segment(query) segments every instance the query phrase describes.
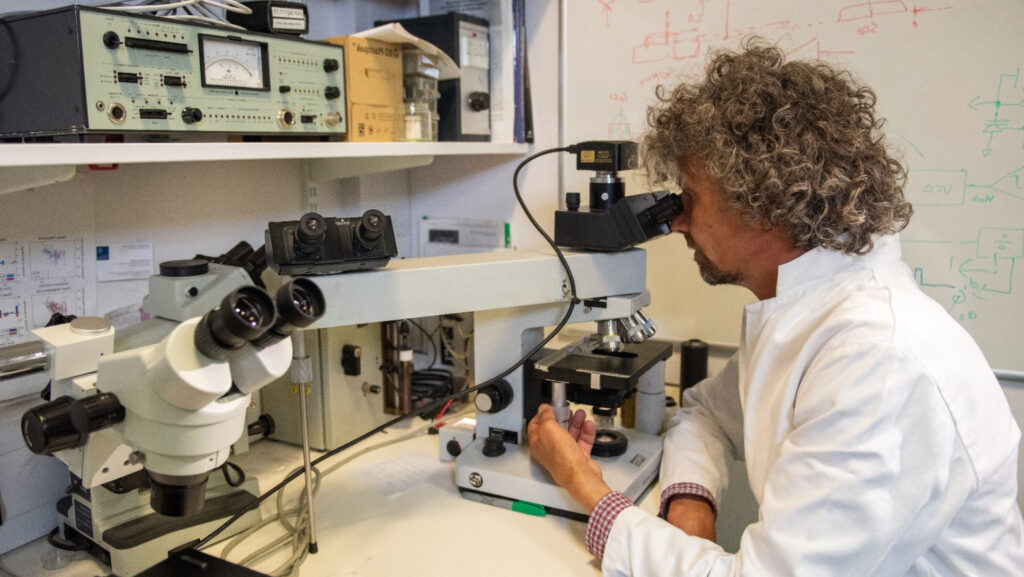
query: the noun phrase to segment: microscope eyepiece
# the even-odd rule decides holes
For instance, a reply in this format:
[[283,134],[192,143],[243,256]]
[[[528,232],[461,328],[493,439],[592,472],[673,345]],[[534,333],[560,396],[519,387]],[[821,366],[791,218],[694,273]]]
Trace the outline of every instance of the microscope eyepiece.
[[305,278],[295,278],[284,285],[277,291],[275,299],[278,313],[278,321],[271,329],[252,342],[257,346],[266,347],[290,336],[294,331],[308,326],[323,316],[325,309],[325,298],[319,286],[314,282]]
[[664,196],[640,214],[642,224],[649,224],[652,228],[669,226],[672,222],[684,209],[680,194],[672,193]]
[[256,286],[244,286],[227,295],[219,306],[207,313],[201,320],[196,328],[195,345],[204,355],[217,360],[225,360],[230,352],[244,346],[247,342],[256,340],[267,332],[277,320],[277,314],[274,302],[266,292]]
[[326,220],[319,213],[311,212],[302,216],[297,223],[294,234],[295,247],[295,251],[304,255],[311,255],[316,253],[319,249],[324,241],[328,226]]
[[320,289],[314,282],[304,278],[299,278],[293,280],[285,285],[278,291],[277,298],[278,311],[282,319],[298,328],[307,326],[322,316],[325,308],[325,299]]
[[379,239],[386,229],[386,217],[381,211],[374,209],[370,209],[363,214],[357,228],[357,237],[362,241],[370,243]]

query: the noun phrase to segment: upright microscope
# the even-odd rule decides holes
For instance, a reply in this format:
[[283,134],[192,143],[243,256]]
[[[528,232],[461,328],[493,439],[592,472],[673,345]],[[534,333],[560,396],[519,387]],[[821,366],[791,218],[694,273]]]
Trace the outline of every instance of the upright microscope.
[[[648,340],[655,334],[654,324],[639,307],[649,304],[642,251],[629,248],[669,232],[670,223],[683,210],[680,197],[663,191],[627,196],[619,171],[635,167],[637,150],[633,141],[592,141],[575,145],[577,169],[596,171],[590,182],[590,205],[581,210],[579,193],[566,194],[567,210],[555,212],[554,245],[586,252],[570,253],[575,257],[587,255],[627,259],[639,255],[641,270],[635,272],[615,265],[597,270],[572,268],[577,278],[589,282],[598,278],[623,277],[631,285],[623,292],[599,298],[581,296],[583,310],[570,321],[596,320],[598,331],[558,350],[545,349],[528,361],[521,374],[510,374],[510,381],[480,390],[476,396],[477,440],[456,457],[456,482],[465,497],[502,506],[530,510],[539,505],[547,512],[585,520],[586,514],[530,457],[522,434],[541,403],[550,403],[564,427],[571,416],[570,402],[590,406],[598,428],[593,454],[610,486],[636,500],[647,490],[657,474],[661,453],[661,432],[665,406],[665,360],[671,355],[672,345]],[[523,343],[540,341],[542,327],[552,325],[550,311],[533,310],[477,312],[477,343],[495,343],[502,335],[522,335]],[[491,348],[476,347],[477,375],[496,369]]]

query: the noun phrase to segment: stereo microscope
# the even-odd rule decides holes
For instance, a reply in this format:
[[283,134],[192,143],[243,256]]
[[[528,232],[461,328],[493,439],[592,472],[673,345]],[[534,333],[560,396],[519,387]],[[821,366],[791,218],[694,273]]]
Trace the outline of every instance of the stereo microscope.
[[[226,463],[233,445],[247,429],[245,420],[252,393],[286,373],[292,362],[292,332],[317,320],[325,308],[321,292],[306,279],[298,278],[280,287],[273,299],[239,268],[195,259],[161,263],[161,274],[152,276],[143,309],[156,316],[118,334],[104,318],[84,317],[33,331],[43,345],[36,365],[50,374],[49,402],[24,413],[21,427],[26,444],[35,453],[55,456],[68,465],[71,476],[71,494],[57,503],[60,539],[87,547],[120,574],[132,575],[148,567],[176,546],[205,535],[224,519],[248,506],[258,497],[254,479],[236,488],[209,474]],[[236,532],[260,520],[257,508],[233,526]]]

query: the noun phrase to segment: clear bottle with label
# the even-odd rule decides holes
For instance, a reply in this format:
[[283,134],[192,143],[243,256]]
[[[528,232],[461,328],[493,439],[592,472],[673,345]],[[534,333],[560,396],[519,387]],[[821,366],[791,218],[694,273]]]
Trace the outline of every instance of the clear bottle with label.
[[437,104],[440,94],[438,87],[439,68],[433,58],[416,49],[403,51],[404,95],[403,99],[404,115],[404,141],[437,141],[438,137],[437,129],[439,116],[437,110]]

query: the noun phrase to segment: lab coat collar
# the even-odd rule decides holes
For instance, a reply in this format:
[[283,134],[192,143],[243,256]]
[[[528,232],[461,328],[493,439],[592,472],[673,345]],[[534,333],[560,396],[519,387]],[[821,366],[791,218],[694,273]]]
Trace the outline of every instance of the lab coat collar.
[[901,263],[901,253],[898,235],[874,236],[874,247],[871,252],[865,255],[847,254],[834,250],[819,247],[811,250],[778,268],[776,297],[748,304],[744,309],[743,339],[756,333],[754,326],[759,326],[775,311],[801,298],[816,287],[835,286],[843,283],[845,279],[856,272]]
[[871,252],[865,255],[848,254],[820,247],[810,250],[799,257],[779,267],[776,291],[776,298],[805,286],[819,283],[825,280],[837,278],[852,267],[864,266],[875,267],[900,261],[901,255],[898,235],[874,236],[874,246]]

